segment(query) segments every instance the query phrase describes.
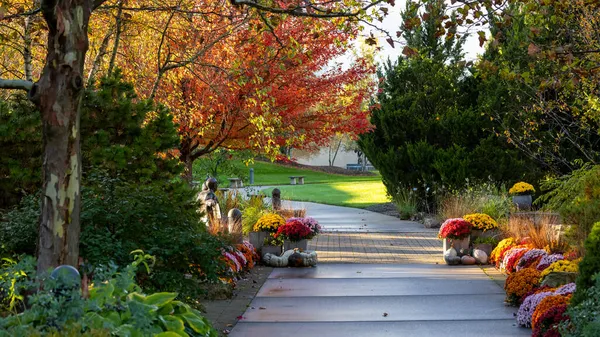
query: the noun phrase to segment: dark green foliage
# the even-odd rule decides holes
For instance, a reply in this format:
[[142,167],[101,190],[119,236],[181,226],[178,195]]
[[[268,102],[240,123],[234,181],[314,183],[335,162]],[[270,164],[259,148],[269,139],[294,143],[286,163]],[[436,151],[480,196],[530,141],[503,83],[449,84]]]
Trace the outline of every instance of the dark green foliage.
[[[553,23],[536,23],[523,6],[516,5],[506,11],[511,12],[511,25],[495,23],[499,21],[503,23],[503,19],[490,18],[491,35],[499,37],[498,43],[489,44],[478,66],[478,77],[482,80],[479,103],[481,112],[494,119],[498,132],[507,136],[511,143],[546,170],[558,175],[566,174],[578,167],[574,163],[579,159],[589,162],[598,162],[600,158],[600,141],[599,126],[595,121],[585,118],[583,103],[589,98],[582,100],[576,96],[588,95],[588,88],[574,89],[570,79],[566,82],[560,83],[564,72],[558,62],[547,58],[529,55],[527,46],[531,42],[538,46],[553,44],[566,37],[555,35],[556,27],[552,27]],[[548,27],[533,34],[530,28],[537,25]],[[563,41],[567,46],[573,41]]]
[[600,273],[600,221],[593,226],[593,227],[585,243],[585,254],[583,259],[579,265],[579,273],[576,284],[577,285],[577,289],[572,299],[572,305],[577,305],[586,299],[586,290],[595,284],[593,277],[593,275]]
[[[570,319],[562,324],[560,328],[561,336],[568,337],[593,337],[600,336],[600,271],[594,275],[590,275],[589,288],[580,288],[579,281],[577,284],[577,291],[572,299],[567,312]],[[596,250],[597,254],[600,250]],[[597,242],[600,242],[600,238]]]
[[37,230],[39,225],[40,208],[39,197],[30,195],[23,198],[19,205],[15,206],[3,215],[1,213],[0,224],[0,256],[13,253],[34,255],[35,253],[38,234]]
[[42,147],[41,124],[40,114],[30,102],[23,95],[14,95],[5,100],[0,100],[0,147],[2,155],[0,157],[0,209],[15,205],[23,195],[37,192],[41,183],[41,169]]
[[559,178],[549,180],[542,184],[542,189],[548,191],[540,197],[540,203],[544,203],[545,207],[551,210],[560,212],[562,218],[565,223],[574,226],[574,230],[569,233],[574,241],[574,244],[581,245],[588,236],[594,224],[600,220],[600,165],[585,165],[569,174]]
[[[150,278],[142,281],[142,285],[155,289],[176,290],[188,294],[198,288],[196,282],[200,280],[215,281],[226,267],[222,261],[220,248],[226,244],[208,233],[197,212],[199,206],[195,199],[195,191],[183,182],[169,182],[140,185],[109,177],[99,173],[91,173],[88,179],[92,187],[85,189],[81,216],[82,228],[80,255],[93,265],[106,264],[111,260],[121,267],[128,263],[130,251],[140,248],[156,257],[155,271]],[[193,275],[193,280],[185,279],[185,274]]]
[[511,149],[507,143],[492,132],[491,121],[476,111],[475,79],[463,76],[461,67],[435,62],[429,59],[420,58],[411,60],[399,59],[396,65],[386,64],[382,91],[379,95],[380,107],[373,112],[371,122],[376,126],[375,130],[360,137],[359,144],[371,162],[379,171],[390,195],[394,196],[401,188],[420,188],[419,196],[425,195],[425,189],[435,190],[443,185],[447,188],[456,189],[464,185],[467,178],[473,181],[483,181],[510,182],[530,176],[534,172],[516,149]]
[[[0,337],[13,336],[152,336],[168,331],[175,335],[200,336],[218,336],[206,318],[202,317],[200,312],[177,300],[178,293],[158,293],[145,295],[135,279],[137,275],[149,273],[153,257],[137,249],[134,253],[134,262],[128,265],[119,272],[113,267],[105,268],[95,273],[94,281],[89,291],[89,298],[83,298],[78,281],[60,276],[56,279],[42,277],[43,288],[27,297],[27,309],[20,313],[13,312],[5,318],[0,318]],[[13,279],[19,287],[22,279]],[[0,275],[6,275],[5,269],[0,269]]]
[[82,158],[84,173],[92,167],[102,169],[114,177],[118,176],[129,181],[147,182],[151,180],[164,179],[169,179],[181,173],[181,168],[176,158],[162,158],[156,154],[164,153],[176,148],[180,141],[172,117],[164,107],[157,107],[151,101],[137,100],[133,87],[130,83],[123,82],[120,71],[116,71],[112,77],[102,79],[97,90],[87,91],[81,115]]
[[14,313],[22,311],[25,307],[25,297],[39,286],[35,282],[35,259],[30,256],[23,255],[15,259],[13,258],[5,257],[0,260],[0,318],[7,313]]
[[[473,69],[467,69],[461,55],[462,41],[435,36],[445,8],[444,1],[437,1],[428,11],[430,15],[417,29],[405,33],[408,47],[416,51],[418,55],[408,58],[399,58],[396,64],[389,62],[378,72],[382,80],[378,97],[379,106],[373,111],[371,121],[375,128],[372,132],[362,135],[359,140],[360,147],[380,173],[390,196],[395,197],[399,190],[418,188],[417,195],[421,198],[419,207],[430,204],[434,191],[460,189],[468,179],[472,182],[492,181],[513,183],[521,179],[533,179],[537,173],[528,160],[494,132],[494,122],[487,116],[483,116],[479,110],[480,80],[469,73]],[[408,6],[407,13],[414,9]]]

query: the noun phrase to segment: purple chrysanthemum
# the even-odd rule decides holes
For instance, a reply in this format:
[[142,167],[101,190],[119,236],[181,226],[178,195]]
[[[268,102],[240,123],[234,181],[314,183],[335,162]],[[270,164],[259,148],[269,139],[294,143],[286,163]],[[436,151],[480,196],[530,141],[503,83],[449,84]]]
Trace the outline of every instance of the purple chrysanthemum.
[[527,327],[531,327],[531,322],[533,314],[537,306],[541,301],[543,299],[548,296],[554,295],[554,292],[550,291],[548,292],[543,292],[531,295],[526,298],[523,302],[519,308],[517,315],[517,323],[521,326]]
[[576,284],[574,283],[568,283],[558,288],[554,293],[556,295],[566,295],[574,293],[576,289]]
[[546,250],[540,249],[531,249],[522,256],[517,265],[516,271],[517,270],[518,271],[526,267],[534,260],[541,256],[546,256],[547,254]]
[[565,257],[561,254],[552,254],[550,255],[545,255],[540,261],[537,266],[537,270],[542,271],[548,267],[551,264],[557,261],[565,259],[563,258]]

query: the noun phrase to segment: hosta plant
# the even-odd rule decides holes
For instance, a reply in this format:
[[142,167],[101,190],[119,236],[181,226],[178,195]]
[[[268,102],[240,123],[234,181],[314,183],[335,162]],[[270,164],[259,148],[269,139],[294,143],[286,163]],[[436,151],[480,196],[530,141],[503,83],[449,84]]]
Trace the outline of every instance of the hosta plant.
[[89,298],[83,297],[78,282],[60,277],[55,280],[50,278],[43,280],[44,289],[29,298],[29,307],[21,313],[0,319],[0,336],[58,336],[63,334],[105,336],[190,336],[218,336],[206,318],[198,311],[186,304],[176,300],[178,294],[164,292],[145,295],[135,281],[136,271],[143,266],[149,273],[150,267],[148,263],[152,261],[153,257],[140,251],[134,251],[135,261],[129,265],[121,272],[111,271],[97,273],[105,276],[94,281],[89,289]]

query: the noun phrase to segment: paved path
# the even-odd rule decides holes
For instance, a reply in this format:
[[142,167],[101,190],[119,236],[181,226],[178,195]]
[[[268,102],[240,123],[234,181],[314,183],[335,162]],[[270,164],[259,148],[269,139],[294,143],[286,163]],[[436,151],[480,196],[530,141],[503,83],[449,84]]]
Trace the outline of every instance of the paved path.
[[315,268],[294,269],[290,268],[275,268],[229,336],[284,336],[288,337],[325,336],[331,337],[362,336],[376,337],[383,336],[423,337],[430,336],[530,336],[530,330],[515,327],[514,309],[503,305],[504,294],[503,289],[489,279],[477,266],[452,267],[443,265],[322,264]]
[[513,315],[517,309],[504,306],[504,292],[501,286],[476,266],[447,266],[440,261],[442,245],[436,238],[437,230],[424,229],[421,224],[363,210],[301,202],[294,204],[294,208],[303,207],[324,226],[324,233],[311,241],[309,248],[318,251],[319,265],[313,268],[275,268],[229,336],[287,336],[291,337],[322,336],[332,337],[351,336],[458,336],[530,336],[530,330],[517,328]]

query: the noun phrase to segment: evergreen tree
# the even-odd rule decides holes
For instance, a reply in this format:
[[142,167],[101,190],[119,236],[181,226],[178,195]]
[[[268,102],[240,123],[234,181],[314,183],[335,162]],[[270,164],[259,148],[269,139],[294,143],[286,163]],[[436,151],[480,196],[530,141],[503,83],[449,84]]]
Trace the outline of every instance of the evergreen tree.
[[512,181],[533,173],[519,153],[492,132],[493,122],[486,116],[482,116],[478,109],[479,81],[469,73],[461,59],[461,40],[452,39],[444,40],[437,32],[445,10],[444,1],[439,1],[421,23],[421,27],[406,35],[407,46],[416,52],[410,57],[401,57],[394,65],[389,61],[379,73],[382,80],[378,97],[379,106],[373,111],[371,123],[376,126],[372,132],[362,135],[359,140],[359,144],[371,162],[379,171],[390,195],[395,196],[400,188],[417,188],[422,191],[417,194],[423,196],[442,186],[456,188],[464,186],[466,180],[486,180],[490,178],[497,182]]

